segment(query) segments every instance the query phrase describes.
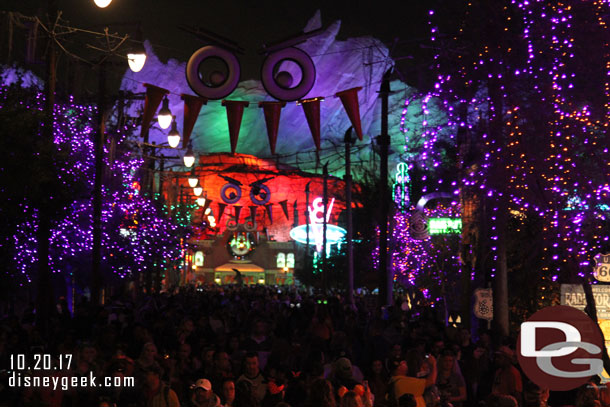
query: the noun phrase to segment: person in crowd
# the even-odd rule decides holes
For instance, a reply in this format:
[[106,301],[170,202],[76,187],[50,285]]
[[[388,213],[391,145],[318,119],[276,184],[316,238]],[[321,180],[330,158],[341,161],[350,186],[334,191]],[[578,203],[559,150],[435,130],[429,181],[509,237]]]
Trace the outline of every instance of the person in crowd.
[[152,342],[148,342],[143,345],[140,355],[135,363],[136,373],[137,374],[145,372],[151,368],[155,368],[161,371],[160,363],[159,365],[158,360],[158,353],[156,345]]
[[467,398],[467,394],[465,381],[460,372],[455,368],[456,362],[454,354],[451,351],[447,350],[442,354],[438,364],[436,384],[440,393],[442,402],[450,403],[455,407],[462,407],[463,403]]
[[307,404],[308,407],[337,407],[336,399],[334,390],[331,382],[325,379],[316,379],[311,385],[309,398]]
[[499,348],[495,353],[495,360],[494,362],[497,367],[494,374],[494,380],[492,388],[492,394],[512,396],[520,406],[521,403],[523,390],[521,375],[520,373],[513,365],[514,352],[508,346],[504,345]]
[[485,403],[485,407],[518,407],[518,402],[513,396],[501,394],[492,394],[487,397]]
[[231,361],[229,355],[226,351],[221,350],[214,353],[213,362],[213,366],[211,380],[215,388],[219,388],[224,381],[226,379],[234,377]]
[[335,389],[340,389],[338,388],[344,387],[348,390],[353,390],[355,386],[359,382],[354,379],[352,371],[352,366],[351,361],[347,358],[343,357],[336,360],[333,364],[332,374],[331,377],[331,381]]
[[196,381],[192,388],[192,392],[190,400],[190,407],[221,407],[221,402],[219,397],[213,392],[211,382],[207,379],[203,378]]
[[484,399],[491,391],[492,378],[490,380],[490,361],[487,356],[485,349],[480,343],[476,343],[471,349],[464,354],[462,366],[462,373],[466,383],[467,389],[467,398],[470,405],[475,405],[474,401],[478,399]]
[[166,384],[161,379],[161,370],[157,365],[152,364],[146,369],[145,374],[144,395],[146,407],[180,407],[180,402],[176,393]]
[[233,407],[236,395],[236,391],[235,382],[232,378],[227,378],[222,382],[221,387],[221,392],[220,394],[222,407]]
[[233,407],[260,407],[261,403],[256,396],[251,382],[247,380],[237,381],[235,388],[235,399],[233,403]]
[[[421,377],[421,373],[426,370],[422,362],[418,367],[415,355],[410,355],[409,359],[413,362],[410,370],[407,364],[407,361],[401,358],[394,359],[391,363],[389,371],[391,375],[388,392],[388,401],[393,404],[396,404],[399,398],[404,394],[412,394],[416,401],[417,407],[425,407],[426,405],[424,398],[424,391],[435,384],[437,375],[436,360],[433,355],[428,355],[426,364],[428,368],[429,372],[425,378]],[[408,371],[410,375],[407,376]]]
[[370,371],[366,376],[366,381],[370,390],[374,397],[374,406],[381,406],[386,398],[386,396],[388,389],[389,375],[380,358],[372,361]]
[[364,405],[359,395],[354,391],[347,391],[343,396],[340,403],[340,407],[364,407]]
[[267,382],[260,369],[259,364],[259,359],[256,353],[251,352],[245,355],[243,366],[243,373],[237,380],[236,385],[243,381],[249,382],[254,396],[259,403],[263,400],[267,391]]

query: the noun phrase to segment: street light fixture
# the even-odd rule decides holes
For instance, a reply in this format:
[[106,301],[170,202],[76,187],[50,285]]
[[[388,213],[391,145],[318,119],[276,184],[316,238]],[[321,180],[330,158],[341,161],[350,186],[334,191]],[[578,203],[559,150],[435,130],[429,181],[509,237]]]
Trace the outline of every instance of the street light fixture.
[[196,203],[200,206],[202,207],[205,206],[206,200],[204,197],[199,197],[198,199],[197,197]]
[[194,195],[196,196],[200,196],[202,194],[203,190],[203,188],[201,187],[194,187],[193,190]]
[[143,67],[145,63],[147,57],[145,48],[143,44],[143,35],[141,30],[140,25],[138,25],[133,43],[127,54],[128,62],[130,69],[134,72],[139,72]]
[[193,166],[195,161],[195,157],[194,153],[192,149],[192,145],[189,141],[189,145],[188,149],[183,158],[184,161],[184,165],[188,168],[192,167]]
[[170,126],[173,117],[171,112],[169,108],[169,101],[166,95],[165,97],[162,106],[158,113],[158,121],[159,125],[162,129],[166,129]]
[[188,178],[188,183],[191,188],[195,188],[198,184],[199,180],[196,175],[195,173],[195,169],[193,167],[193,169],[191,172],[191,173]]
[[100,8],[104,8],[108,6],[112,1],[113,0],[94,0],[94,3]]
[[177,129],[176,121],[174,116],[172,121],[172,125],[171,129],[168,134],[167,141],[168,139],[168,145],[173,148],[175,148],[179,145],[181,138],[180,134]]

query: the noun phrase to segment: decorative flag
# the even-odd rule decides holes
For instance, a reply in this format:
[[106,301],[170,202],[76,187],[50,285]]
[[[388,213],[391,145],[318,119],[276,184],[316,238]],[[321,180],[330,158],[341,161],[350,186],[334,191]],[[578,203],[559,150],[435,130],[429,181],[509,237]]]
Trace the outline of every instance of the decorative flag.
[[271,224],[273,224],[273,219],[272,208],[273,204],[269,204],[265,205],[266,210]]
[[287,205],[287,200],[284,200],[280,202],[279,203],[287,220],[289,220],[289,217]]
[[358,93],[363,87],[356,87],[350,89],[338,92],[334,97],[339,97],[350,120],[360,141],[363,139],[360,114],[359,110]]
[[185,94],[181,94],[181,98],[184,102],[183,134],[182,146],[185,148],[188,146],[188,142],[202,106],[207,104],[208,99],[206,98],[189,95]]
[[238,140],[241,123],[243,115],[244,108],[249,106],[249,102],[245,101],[237,101],[223,100],[221,105],[226,107],[227,113],[229,131],[230,135],[231,153],[235,153]]
[[227,204],[222,203],[218,203],[219,210],[218,217],[216,221],[218,222],[216,223],[220,223],[220,221],[224,213],[225,209],[227,206]]
[[278,135],[279,123],[280,118],[281,110],[286,104],[286,102],[278,102],[268,101],[266,102],[259,102],[259,108],[263,108],[270,148],[272,154],[275,154],[276,143]]
[[145,139],[147,139],[150,124],[162,100],[165,95],[169,94],[169,90],[162,88],[146,83],[142,84],[146,87],[146,92],[143,116],[142,119],[141,136]]
[[250,212],[250,218],[253,220],[251,221],[256,221],[256,216],[257,206],[249,206]]
[[297,102],[302,105],[314,142],[316,146],[317,151],[321,150],[320,149],[320,102],[325,99],[318,97],[310,99],[305,99]]

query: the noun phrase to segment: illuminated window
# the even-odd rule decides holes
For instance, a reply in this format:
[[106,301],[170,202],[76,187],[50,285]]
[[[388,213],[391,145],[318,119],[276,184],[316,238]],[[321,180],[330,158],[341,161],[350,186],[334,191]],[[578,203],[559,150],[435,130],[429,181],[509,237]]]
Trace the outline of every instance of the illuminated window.
[[278,253],[277,256],[276,264],[277,268],[281,268],[285,267],[286,263],[286,257],[284,253]]
[[200,267],[204,265],[204,255],[202,251],[198,251],[195,253],[194,260],[194,265]]
[[294,253],[289,253],[287,254],[286,263],[286,267],[290,268],[294,268],[295,266],[295,260]]

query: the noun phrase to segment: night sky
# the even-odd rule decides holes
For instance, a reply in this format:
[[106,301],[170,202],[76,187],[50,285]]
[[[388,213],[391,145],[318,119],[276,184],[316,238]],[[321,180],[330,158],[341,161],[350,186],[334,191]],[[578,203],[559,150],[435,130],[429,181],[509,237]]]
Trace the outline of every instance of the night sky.
[[[264,43],[271,43],[300,32],[317,9],[321,10],[324,27],[336,20],[342,20],[342,27],[339,36],[343,38],[373,35],[389,45],[396,37],[401,42],[395,48],[394,56],[401,57],[418,54],[421,49],[419,45],[428,35],[426,12],[434,2],[415,0],[389,1],[351,0],[320,0],[288,2],[275,0],[253,1],[249,0],[201,1],[188,0],[162,1],[140,0],[115,0],[105,9],[98,9],[91,0],[57,0],[58,7],[72,26],[97,30],[116,22],[142,22],[144,37],[152,42],[161,59],[175,58],[185,62],[194,51],[205,44],[193,36],[179,29],[177,25],[199,26],[235,41],[247,52],[239,58],[242,65],[242,80],[258,78],[262,56],[257,52]],[[4,0],[2,10],[19,10],[26,14],[42,13],[46,6],[45,1],[19,0]],[[129,28],[116,26],[113,30],[119,33],[129,33]]]

